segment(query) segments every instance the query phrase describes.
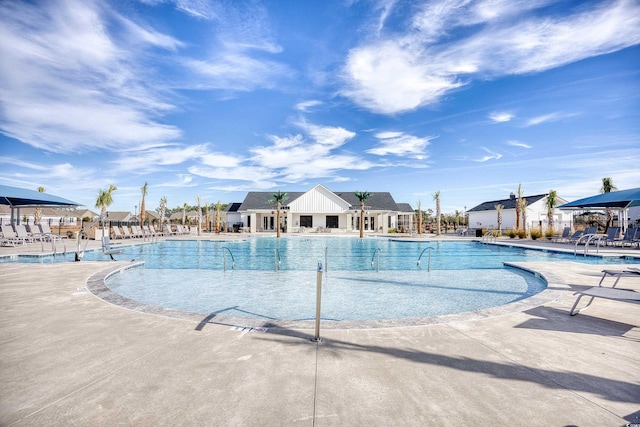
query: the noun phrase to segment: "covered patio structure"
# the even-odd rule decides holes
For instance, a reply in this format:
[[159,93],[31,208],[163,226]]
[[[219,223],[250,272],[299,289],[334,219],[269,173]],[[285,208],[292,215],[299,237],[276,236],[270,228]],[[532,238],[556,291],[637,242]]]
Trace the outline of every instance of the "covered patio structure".
[[583,210],[587,209],[602,210],[610,209],[619,211],[619,221],[623,230],[629,227],[629,208],[640,206],[640,188],[629,189],[599,194],[561,205],[558,208],[562,210]]
[[11,210],[10,222],[20,225],[20,208],[24,207],[53,206],[80,206],[81,204],[61,197],[26,189],[15,187],[0,185],[0,204],[10,206]]

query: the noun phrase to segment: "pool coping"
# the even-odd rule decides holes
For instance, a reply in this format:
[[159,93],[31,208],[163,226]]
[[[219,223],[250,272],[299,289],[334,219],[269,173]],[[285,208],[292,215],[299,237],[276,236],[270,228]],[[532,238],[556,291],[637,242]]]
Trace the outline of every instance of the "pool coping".
[[[570,288],[559,276],[549,272],[543,274],[524,262],[504,262],[505,266],[523,271],[534,275],[546,282],[546,289],[530,297],[493,307],[472,311],[436,316],[413,317],[393,319],[361,320],[344,320],[338,321],[321,319],[320,325],[322,329],[367,329],[418,326],[474,321],[525,311],[559,299],[563,293]],[[204,314],[161,307],[140,302],[123,296],[111,290],[107,284],[109,277],[122,273],[130,269],[144,267],[145,261],[132,261],[123,265],[122,263],[102,270],[89,277],[86,282],[86,289],[92,294],[103,301],[123,308],[154,315],[181,319],[199,323],[199,327],[209,323],[264,330],[271,329],[315,329],[315,320],[276,320],[222,315],[215,313]]]

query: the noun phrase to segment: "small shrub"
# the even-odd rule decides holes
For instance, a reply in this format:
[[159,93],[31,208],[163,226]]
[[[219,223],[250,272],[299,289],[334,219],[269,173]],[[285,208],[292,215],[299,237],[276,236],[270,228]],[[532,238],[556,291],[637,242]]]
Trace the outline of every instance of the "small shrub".
[[527,233],[526,230],[522,229],[521,230],[517,230],[516,235],[521,239],[525,239],[527,237]]
[[505,233],[508,237],[512,239],[516,237],[517,233],[515,229],[507,229],[505,232]]
[[556,235],[557,234],[552,231],[547,230],[549,231],[545,232],[545,237],[549,239],[550,239]]
[[539,229],[533,229],[530,231],[530,235],[533,240],[535,240],[541,237],[542,237],[542,231]]
[[397,229],[395,228],[390,228],[388,231],[388,233],[397,233]]

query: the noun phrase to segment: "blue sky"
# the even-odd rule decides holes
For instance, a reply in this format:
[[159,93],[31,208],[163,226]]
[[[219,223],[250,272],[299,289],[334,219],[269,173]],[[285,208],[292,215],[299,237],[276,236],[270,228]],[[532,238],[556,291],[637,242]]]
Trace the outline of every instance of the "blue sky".
[[157,0],[99,1],[82,0],[28,1],[0,1],[0,180],[2,184],[46,191],[94,207],[98,191],[112,184],[118,187],[110,210],[131,211],[139,204],[141,187],[148,182],[147,208],[155,209],[163,195],[170,206],[195,205],[197,195],[205,203],[242,201],[247,191],[304,191],[319,183],[335,191],[390,191],[397,201],[434,209],[433,193],[440,191],[443,212],[463,211],[485,201],[505,198],[521,184],[524,196],[554,191],[569,201],[599,193],[602,177],[611,177],[618,189],[640,187],[640,1],[457,0],[441,1],[346,0],[270,1]]

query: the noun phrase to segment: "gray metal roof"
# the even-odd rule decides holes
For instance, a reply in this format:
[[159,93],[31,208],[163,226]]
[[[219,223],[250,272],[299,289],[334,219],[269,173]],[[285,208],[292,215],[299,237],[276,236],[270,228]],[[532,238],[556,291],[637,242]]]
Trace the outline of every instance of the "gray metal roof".
[[415,213],[415,211],[409,203],[397,203],[397,205],[399,209],[400,212],[405,213]]
[[[266,202],[273,199],[272,192],[248,192],[244,200],[238,210],[241,211],[254,210],[271,209],[275,206]],[[376,210],[401,211],[393,198],[389,192],[371,192],[371,196],[366,200],[365,205],[367,209]],[[360,207],[360,200],[355,196],[355,192],[334,192],[334,194],[346,201],[354,208]],[[308,192],[286,192],[288,197],[283,204],[286,206]],[[410,211],[413,212],[412,208]]]
[[[496,210],[495,206],[499,204],[503,205],[503,209],[507,210],[511,209],[515,209],[517,201],[517,197],[511,197],[507,199],[505,199],[485,202],[467,211],[468,212],[472,212],[489,211]],[[532,204],[547,196],[547,193],[538,195],[523,197],[526,201],[527,206]]]

